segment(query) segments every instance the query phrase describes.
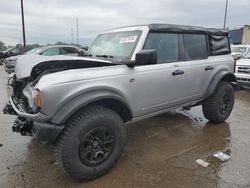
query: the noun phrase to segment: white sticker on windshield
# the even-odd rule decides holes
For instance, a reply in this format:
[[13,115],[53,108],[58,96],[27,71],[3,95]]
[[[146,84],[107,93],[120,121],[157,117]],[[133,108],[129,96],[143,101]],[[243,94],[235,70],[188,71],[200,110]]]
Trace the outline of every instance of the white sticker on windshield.
[[121,37],[120,42],[121,43],[134,43],[136,41],[137,37],[138,36],[130,36],[126,37]]

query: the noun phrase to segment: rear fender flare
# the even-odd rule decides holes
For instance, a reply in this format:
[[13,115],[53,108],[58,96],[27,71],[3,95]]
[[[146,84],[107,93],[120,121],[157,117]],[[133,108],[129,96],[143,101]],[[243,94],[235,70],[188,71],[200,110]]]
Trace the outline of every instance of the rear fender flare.
[[207,98],[211,96],[214,92],[217,86],[220,81],[226,81],[230,83],[237,83],[237,80],[234,74],[231,72],[227,70],[223,70],[221,71],[216,74],[215,75],[211,81],[205,94],[205,97],[203,98]]

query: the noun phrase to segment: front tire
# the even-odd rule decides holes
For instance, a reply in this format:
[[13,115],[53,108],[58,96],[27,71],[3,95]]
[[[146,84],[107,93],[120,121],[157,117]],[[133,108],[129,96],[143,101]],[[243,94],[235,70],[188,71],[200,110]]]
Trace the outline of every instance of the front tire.
[[208,98],[203,101],[202,105],[204,116],[210,121],[216,123],[220,123],[225,121],[229,116],[230,115],[234,105],[234,93],[233,88],[231,84],[227,82],[221,81],[217,86],[215,92]]
[[123,121],[119,115],[107,108],[100,106],[88,106],[73,116],[68,123],[59,140],[55,148],[55,154],[56,160],[69,175],[76,179],[83,181],[94,179],[107,173],[116,163],[120,157],[124,149],[127,134],[126,132],[126,128]]

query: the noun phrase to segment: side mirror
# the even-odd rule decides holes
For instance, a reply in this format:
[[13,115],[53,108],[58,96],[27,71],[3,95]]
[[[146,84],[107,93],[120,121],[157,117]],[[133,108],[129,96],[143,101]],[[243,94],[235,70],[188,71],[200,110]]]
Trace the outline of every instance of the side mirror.
[[154,49],[151,49],[147,50],[143,50],[139,52],[136,54],[135,63],[137,65],[144,65],[157,64],[157,51]]
[[234,60],[238,60],[242,58],[243,55],[241,54],[236,54],[232,57],[234,57]]
[[89,48],[88,46],[83,46],[82,48],[87,51]]

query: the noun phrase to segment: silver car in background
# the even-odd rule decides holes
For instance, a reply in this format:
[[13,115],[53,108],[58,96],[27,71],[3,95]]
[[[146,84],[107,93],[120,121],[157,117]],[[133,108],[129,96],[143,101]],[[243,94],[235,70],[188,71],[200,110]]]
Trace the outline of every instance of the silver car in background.
[[244,88],[250,89],[250,51],[247,52],[241,59],[237,60],[236,65],[236,69],[235,74],[237,79],[238,85]]
[[232,56],[236,59],[239,59],[245,55],[249,52],[250,52],[250,45],[231,45]]

